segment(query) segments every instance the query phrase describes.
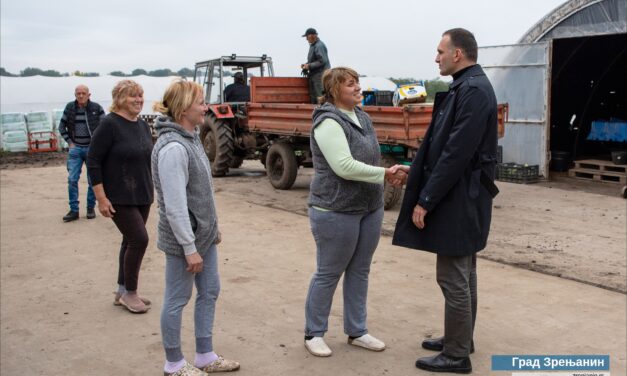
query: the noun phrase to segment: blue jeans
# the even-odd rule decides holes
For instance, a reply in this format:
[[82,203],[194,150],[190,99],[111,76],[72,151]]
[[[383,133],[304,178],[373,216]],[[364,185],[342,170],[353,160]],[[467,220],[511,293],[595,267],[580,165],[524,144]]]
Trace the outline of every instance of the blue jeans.
[[207,353],[213,351],[212,336],[216,302],[220,291],[220,284],[218,272],[217,247],[213,244],[203,256],[203,269],[201,273],[193,274],[187,271],[187,263],[185,257],[166,254],[164,302],[161,313],[161,325],[162,339],[167,361],[172,362],[180,361],[183,357],[181,346],[181,336],[182,314],[183,309],[191,298],[194,282],[197,290],[197,294],[195,302],[194,323],[197,353]]
[[[74,212],[79,212],[79,197],[78,182],[80,178],[82,167],[86,160],[89,148],[88,146],[80,146],[76,145],[70,149],[69,149],[67,162],[68,178],[68,189],[70,210]],[[96,199],[91,184],[88,174],[87,206],[87,208],[94,208]]]
[[308,209],[312,231],[317,247],[317,269],[312,278],[307,297],[305,311],[306,321],[305,336],[323,336],[328,328],[328,319],[335,290],[340,279],[344,273],[343,289],[344,307],[344,332],[349,336],[358,337],[368,333],[366,322],[367,312],[366,306],[368,287],[368,279],[371,262],[379,241],[383,215],[383,207],[372,212],[361,214],[348,214],[330,211],[323,211],[313,208]]

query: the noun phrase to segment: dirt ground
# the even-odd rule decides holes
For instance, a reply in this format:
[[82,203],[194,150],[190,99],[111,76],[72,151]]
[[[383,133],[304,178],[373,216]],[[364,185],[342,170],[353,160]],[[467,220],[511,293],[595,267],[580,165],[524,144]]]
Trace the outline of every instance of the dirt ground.
[[[434,256],[393,246],[389,236],[382,236],[372,267],[369,297],[369,332],[387,342],[388,350],[376,354],[348,346],[342,330],[341,285],[336,294],[326,340],[335,352],[328,360],[311,357],[302,346],[303,308],[309,279],[315,268],[314,244],[305,212],[311,170],[301,170],[294,189],[285,192],[272,189],[258,162],[248,162],[228,178],[216,179],[216,199],[224,240],[219,248],[222,289],[217,311],[214,344],[218,353],[242,362],[241,375],[395,375],[430,374],[414,369],[415,358],[432,354],[420,348],[421,338],[442,333],[443,300],[434,278]],[[67,210],[66,169],[56,161],[43,168],[12,168],[18,164],[7,164],[0,172],[0,375],[65,375],[160,374],[163,361],[159,324],[163,287],[163,255],[155,247],[156,210],[154,206],[148,224],[151,241],[141,270],[140,291],[153,301],[153,309],[145,315],[133,315],[112,304],[120,236],[112,222],[100,216],[65,224],[60,219]],[[496,200],[490,241],[479,262],[479,312],[475,338],[477,351],[472,357],[475,375],[489,375],[491,354],[610,354],[612,374],[621,375],[627,372],[626,226],[625,201],[617,196],[578,191],[555,185],[520,185],[500,183],[501,193]],[[191,303],[184,314],[183,345],[186,356],[193,359],[193,319]],[[392,232],[397,211],[385,213],[384,234]],[[81,200],[84,196],[85,180],[83,176]]]

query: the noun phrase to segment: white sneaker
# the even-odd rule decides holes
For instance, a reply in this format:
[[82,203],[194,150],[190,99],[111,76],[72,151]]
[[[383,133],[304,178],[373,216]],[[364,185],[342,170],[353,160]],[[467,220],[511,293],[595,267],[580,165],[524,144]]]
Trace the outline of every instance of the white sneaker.
[[309,340],[305,340],[305,347],[312,355],[320,357],[328,357],[332,355],[332,351],[327,345],[322,337],[314,337]]
[[348,343],[355,346],[362,347],[369,350],[376,351],[381,351],[385,350],[386,346],[383,342],[376,338],[366,333],[365,335],[352,339],[349,336]]

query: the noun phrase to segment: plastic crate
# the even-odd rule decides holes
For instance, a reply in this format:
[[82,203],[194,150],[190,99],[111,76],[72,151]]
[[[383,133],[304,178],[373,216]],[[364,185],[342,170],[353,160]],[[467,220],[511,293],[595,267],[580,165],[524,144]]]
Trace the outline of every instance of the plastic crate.
[[498,181],[526,184],[538,182],[539,176],[539,165],[522,165],[514,163],[498,163],[496,177]]
[[392,106],[393,104],[393,98],[394,92],[392,91],[376,91],[374,92],[375,98],[375,104],[379,106]]
[[38,131],[36,132],[30,132],[28,136],[28,151],[32,153],[39,152],[48,152],[57,151],[58,147],[56,134],[52,131]]
[[503,147],[502,145],[498,145],[497,148],[497,163],[503,163]]
[[380,106],[393,106],[393,99],[394,91],[386,91],[380,90],[382,91],[362,91],[363,98],[362,105]]

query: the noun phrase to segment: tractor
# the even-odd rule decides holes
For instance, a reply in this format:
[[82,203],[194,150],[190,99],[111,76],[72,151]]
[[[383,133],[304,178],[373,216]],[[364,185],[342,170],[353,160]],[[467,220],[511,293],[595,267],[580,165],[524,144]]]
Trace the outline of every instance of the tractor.
[[239,168],[245,159],[260,159],[265,166],[265,156],[270,141],[262,134],[249,132],[247,121],[247,110],[245,102],[226,102],[224,96],[224,90],[226,86],[234,81],[233,76],[238,72],[242,72],[245,82],[251,76],[274,76],[274,72],[271,57],[264,55],[257,57],[232,55],[195,63],[194,81],[203,86],[208,111],[200,131],[200,137],[211,164],[213,176],[225,176],[231,168]]

